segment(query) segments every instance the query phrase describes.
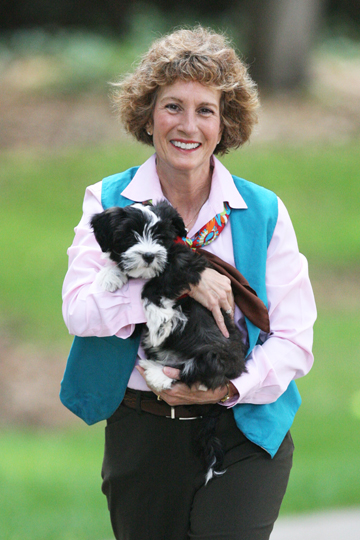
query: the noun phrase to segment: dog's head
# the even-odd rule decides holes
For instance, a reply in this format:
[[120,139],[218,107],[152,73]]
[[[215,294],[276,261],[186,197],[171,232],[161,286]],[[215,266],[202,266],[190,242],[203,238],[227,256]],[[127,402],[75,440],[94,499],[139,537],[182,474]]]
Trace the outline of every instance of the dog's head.
[[130,277],[148,279],[160,274],[164,270],[167,260],[167,254],[176,237],[187,235],[182,219],[175,209],[164,200],[154,206],[150,205],[146,206],[137,203],[124,208],[114,207],[93,216],[91,223],[96,239],[103,252],[107,253],[112,260],[117,263],[121,270]]

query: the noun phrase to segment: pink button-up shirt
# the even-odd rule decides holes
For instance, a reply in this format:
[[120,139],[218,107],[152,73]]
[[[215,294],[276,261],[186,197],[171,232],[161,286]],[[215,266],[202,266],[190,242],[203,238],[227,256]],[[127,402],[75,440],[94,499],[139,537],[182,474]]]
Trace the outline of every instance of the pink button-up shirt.
[[[305,257],[299,253],[295,233],[286,208],[279,198],[278,220],[267,252],[266,283],[271,331],[264,344],[255,346],[247,362],[248,372],[232,382],[238,390],[239,398],[227,402],[226,406],[232,406],[238,403],[266,404],[275,401],[286,389],[292,380],[305,375],[310,369],[313,362],[312,347],[314,322],[316,318],[316,309]],[[81,336],[117,336],[125,340],[133,333],[136,324],[146,322],[141,300],[142,280],[131,280],[120,290],[111,293],[101,290],[95,280],[96,274],[105,263],[101,250],[88,223],[94,214],[102,211],[101,196],[102,183],[100,182],[86,189],[83,207],[83,215],[79,224],[75,229],[75,239],[68,251],[69,267],[63,286],[63,315],[70,334]],[[231,175],[218,159],[213,158],[214,167],[210,194],[188,236],[192,237],[198,230],[223,209],[223,202],[227,201],[231,208],[247,208],[246,204],[236,188]],[[138,169],[133,179],[121,194],[138,203],[150,199],[154,202],[164,199],[156,169],[155,154]],[[204,248],[235,266],[232,240],[231,227],[227,225],[217,239]],[[149,390],[142,376],[134,368],[127,386],[135,389]],[[235,322],[246,332],[244,316],[236,305],[235,312]],[[138,358],[144,357],[144,352],[140,346]]]

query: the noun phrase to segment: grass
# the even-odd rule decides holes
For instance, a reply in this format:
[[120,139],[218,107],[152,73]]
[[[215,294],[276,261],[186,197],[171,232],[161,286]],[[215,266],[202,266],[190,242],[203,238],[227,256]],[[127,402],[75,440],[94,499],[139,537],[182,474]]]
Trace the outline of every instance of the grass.
[[[31,341],[40,347],[64,345],[69,339],[61,317],[61,286],[67,265],[66,249],[72,243],[73,229],[81,217],[81,205],[85,188],[105,176],[142,162],[152,151],[126,142],[121,146],[82,150],[74,149],[60,155],[2,152],[1,157],[0,246],[1,253],[0,318],[3,327],[17,340]],[[360,499],[359,440],[360,405],[359,320],[355,310],[343,308],[331,311],[322,304],[315,330],[315,364],[311,373],[298,383],[304,401],[292,430],[296,448],[294,468],[282,510],[282,514],[358,504]],[[104,496],[100,492],[100,474],[103,446],[103,426],[88,428],[79,423],[76,428],[64,430],[32,430],[3,429],[0,438],[0,521],[4,540],[100,540],[112,537]],[[320,269],[326,279],[326,271],[355,269],[359,262],[359,214],[358,210],[360,157],[357,143],[344,147],[320,148],[283,148],[262,146],[244,149],[226,157],[223,161],[233,173],[272,189],[286,202],[296,230],[301,251],[309,258],[311,268]]]
[[359,437],[360,415],[359,383],[360,379],[360,344],[352,338],[360,333],[360,323],[357,314],[346,311],[338,312],[325,312],[321,310],[315,328],[314,354],[315,358],[314,367],[307,377],[298,381],[298,386],[303,399],[303,403],[297,415],[292,432],[296,448],[295,457],[288,493],[284,501],[283,512],[294,512],[344,506],[358,505],[360,498],[360,471],[359,467],[360,441]]
[[273,190],[285,202],[295,227],[300,248],[313,264],[334,266],[342,268],[358,264],[360,259],[360,214],[358,210],[360,195],[359,171],[360,157],[358,150],[358,141],[346,146],[338,146],[314,147],[306,146],[299,148],[277,147],[253,148],[245,153],[234,153],[225,158],[224,163],[233,173]]
[[[67,266],[66,250],[73,240],[73,227],[80,221],[82,199],[87,185],[97,182],[103,177],[143,162],[152,150],[125,142],[122,146],[69,151],[60,155],[47,155],[5,152],[1,154],[0,186],[2,195],[0,203],[0,227],[5,233],[0,236],[0,250],[4,255],[0,261],[1,284],[0,293],[0,319],[7,328],[20,339],[49,344],[66,340],[67,335],[61,318],[61,287]],[[288,208],[296,230],[301,251],[305,253],[313,267],[330,268],[345,268],[358,266],[360,255],[360,216],[357,202],[360,196],[360,184],[358,180],[360,157],[357,143],[343,147],[321,148],[285,148],[259,147],[235,152],[223,160],[233,173],[272,189],[283,199]]]
[[[100,473],[103,448],[103,424],[89,428],[79,422],[76,428],[60,431],[29,431],[3,430],[0,439],[0,520],[5,540],[100,540],[112,537],[105,498],[100,491],[101,482]],[[313,369],[307,377],[298,381],[303,400],[292,430],[295,446],[295,464],[282,510],[283,514],[357,505],[360,499],[360,470],[359,466],[360,444],[359,434],[360,412],[359,391],[360,369],[359,357],[360,347],[352,338],[359,335],[360,325],[357,316],[344,311],[339,313],[320,312],[317,324],[314,350],[316,361]]]
[[0,307],[0,313],[10,326],[10,332],[17,334],[22,339],[49,344],[61,340],[66,334],[61,315],[61,288],[67,265],[66,251],[73,239],[73,227],[80,221],[82,201],[86,185],[99,181],[102,177],[131,166],[139,160],[137,149],[131,146],[123,153],[105,150],[97,151],[76,151],[58,156],[36,156],[32,154],[7,153],[2,155],[2,165],[0,175],[0,183],[2,194],[0,205],[0,227],[6,233],[1,235],[0,244],[1,251],[5,254],[0,263],[0,270],[2,277]]
[[87,429],[82,427],[64,432],[50,431],[19,431],[11,430],[3,432],[0,439],[0,449],[2,457],[0,465],[0,479],[2,488],[0,494],[0,520],[3,540],[99,540],[113,537],[108,516],[106,500],[100,490],[101,482],[100,473],[102,454],[103,436],[101,428]]

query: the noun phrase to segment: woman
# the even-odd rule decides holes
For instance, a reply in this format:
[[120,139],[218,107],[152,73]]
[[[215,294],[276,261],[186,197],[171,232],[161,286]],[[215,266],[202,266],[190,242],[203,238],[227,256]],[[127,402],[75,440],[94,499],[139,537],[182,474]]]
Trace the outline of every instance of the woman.
[[[65,321],[70,332],[76,336],[62,384],[61,398],[65,405],[89,423],[107,418],[106,443],[103,470],[103,491],[107,497],[114,532],[117,539],[181,540],[186,538],[260,540],[268,539],[279,511],[291,468],[293,447],[289,429],[300,402],[294,380],[308,372],[312,364],[312,328],[316,314],[306,261],[299,253],[291,221],[283,204],[272,192],[231,175],[215,157],[246,142],[256,121],[257,93],[245,67],[222,36],[197,26],[194,30],[180,30],[155,42],[133,74],[117,85],[115,101],[126,128],[140,141],[154,146],[155,154],[141,166],[105,179],[86,190],[84,212],[69,252],[69,267],[63,291]],[[203,247],[239,269],[269,309],[270,332],[262,332],[244,316],[236,305],[228,278],[211,269],[204,270],[199,285],[187,292],[210,310],[222,332],[228,335],[220,309],[233,313],[235,322],[248,335],[247,373],[214,391],[206,391],[180,383],[156,396],[146,384],[144,371],[136,364],[144,355],[140,345],[140,326],[145,320],[140,298],[143,281],[134,279],[115,293],[106,293],[97,285],[96,275],[105,263],[89,225],[92,215],[108,207],[166,198],[180,212],[188,231],[188,238],[206,236],[203,227],[223,210],[226,201],[230,208],[228,223],[214,241]],[[226,473],[213,479],[205,487],[203,466],[194,442],[200,419],[210,404],[218,404],[222,411],[216,431],[224,446]],[[178,379],[178,371],[165,366],[164,373]]]

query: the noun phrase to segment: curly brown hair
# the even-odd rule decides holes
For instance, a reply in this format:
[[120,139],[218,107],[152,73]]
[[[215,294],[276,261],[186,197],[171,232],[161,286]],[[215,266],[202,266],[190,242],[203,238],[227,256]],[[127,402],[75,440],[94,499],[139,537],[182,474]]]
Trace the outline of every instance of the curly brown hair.
[[213,153],[218,154],[225,154],[232,148],[237,148],[249,139],[252,129],[257,120],[258,97],[256,85],[249,75],[246,66],[239,58],[224,36],[197,25],[194,29],[180,29],[155,41],[149,50],[142,58],[136,70],[118,83],[114,83],[113,102],[125,127],[137,140],[149,145],[153,145],[152,136],[148,135],[146,127],[151,121],[159,87],[173,84],[176,80],[195,81],[222,91],[220,102],[221,121],[223,130],[221,140]]

